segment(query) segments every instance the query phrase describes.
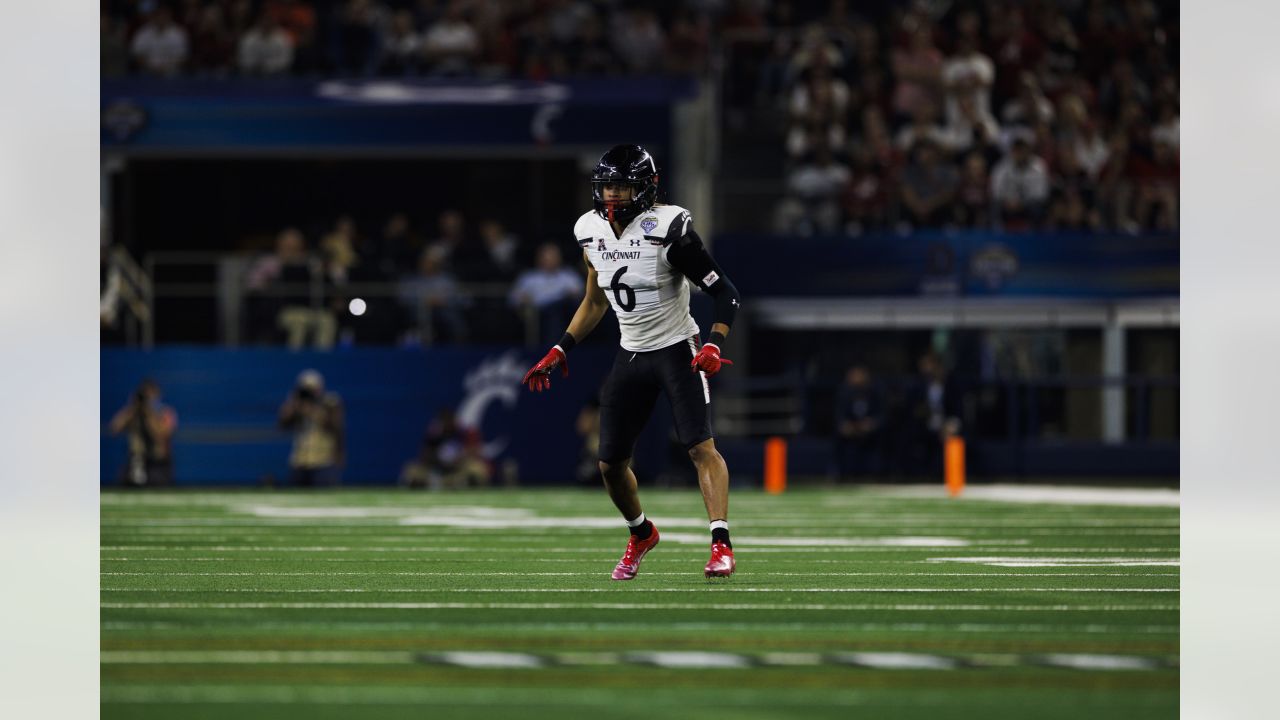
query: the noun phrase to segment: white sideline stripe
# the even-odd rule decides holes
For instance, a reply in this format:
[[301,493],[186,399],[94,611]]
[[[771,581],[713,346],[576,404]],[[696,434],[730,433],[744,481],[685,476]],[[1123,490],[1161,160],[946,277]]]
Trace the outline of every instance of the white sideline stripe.
[[857,652],[855,653],[838,653],[833,656],[840,661],[856,665],[881,669],[933,669],[946,670],[955,669],[958,665],[957,661],[951,658],[932,655],[913,653],[879,652]]
[[472,668],[490,669],[501,668],[539,668],[545,665],[546,661],[539,656],[521,653],[515,653],[491,651],[450,651],[452,652],[433,653],[429,656],[449,664]]
[[[960,538],[908,536],[875,537],[865,538],[813,537],[764,537],[741,536],[733,538],[735,545],[745,547],[777,546],[786,547],[960,547],[969,546],[969,542]],[[662,533],[660,538],[678,543],[704,545],[708,544],[707,534]]]
[[[1000,625],[975,623],[950,624],[946,623],[840,623],[840,631],[878,632],[1039,633],[1065,634],[1070,633],[1101,634],[1176,634],[1181,631],[1179,625],[1025,624]],[[238,629],[292,629],[322,627],[327,630],[344,629],[391,631],[420,631],[434,629],[455,629],[455,625],[429,622],[413,623],[304,621],[296,622],[244,622],[236,624]],[[668,623],[663,628],[676,630],[757,631],[764,629],[822,629],[824,625],[809,623],[754,623],[747,625],[736,623]],[[653,628],[647,625],[642,627],[627,623],[584,623],[578,622],[542,623],[502,623],[502,628],[549,630],[598,630],[604,632],[615,632],[628,627],[649,631]],[[103,630],[157,630],[188,629],[192,626],[174,622],[107,621],[100,624]]]
[[100,603],[101,609],[508,609],[523,610],[556,609],[653,610],[808,610],[819,611],[842,610],[947,611],[994,611],[1063,612],[1067,611],[1112,612],[1135,611],[1142,612],[1179,610],[1179,605],[972,605],[904,604],[767,604],[745,603],[548,603],[390,602],[342,603],[334,602],[184,603],[170,602],[142,603],[130,602]]
[[927,563],[967,563],[1009,567],[1093,567],[1116,566],[1180,566],[1180,560],[1127,557],[1037,557],[983,556],[979,557],[950,557],[928,558]]
[[[688,651],[658,651],[615,653],[570,652],[539,654],[492,651],[448,651],[417,654],[403,651],[105,651],[100,653],[100,664],[228,664],[243,665],[266,664],[406,664],[422,661],[478,669],[539,669],[551,664],[600,665],[644,664],[676,669],[742,669],[757,664],[792,667],[834,664],[892,670],[953,670],[962,667],[960,658],[913,652],[838,652],[826,654],[811,652],[771,652],[758,655],[727,652]],[[1157,659],[1141,656],[1056,653],[1042,656],[997,655],[972,655],[964,659],[985,665],[995,661],[1002,666],[1040,664],[1084,670],[1152,670],[1160,667]]]
[[[213,544],[195,547],[170,547],[165,544],[105,544],[99,548],[101,552],[124,552],[146,550],[227,552],[495,552],[494,548],[485,544],[470,546],[434,546],[412,547],[364,546],[360,547],[326,544],[276,544],[272,546],[227,544]],[[1177,553],[1177,548],[1120,547],[1010,547],[1011,551],[1022,552],[1156,552]],[[897,552],[922,547],[932,550],[945,550],[946,544],[898,546],[825,547],[818,544],[804,544],[801,548],[807,552]],[[554,553],[561,555],[598,555],[604,550],[585,550],[581,548],[555,547],[503,547],[501,552]],[[797,552],[790,547],[752,547],[748,539],[735,539],[735,548],[747,548],[752,552]],[[698,544],[709,544],[706,536],[698,536]],[[1002,547],[988,546],[988,550],[1002,550]]]
[[[375,571],[251,572],[140,572],[99,572],[104,576],[213,577],[236,576],[263,577],[398,576],[426,577],[443,576],[479,577],[500,576],[524,577],[529,576],[601,576],[602,572],[511,572],[507,571],[491,572],[479,571],[473,572]],[[781,573],[769,572],[768,576],[793,577],[860,577],[864,576],[891,577],[917,576],[938,577],[998,577],[1020,579],[1028,579],[1042,577],[1179,577],[1181,573],[1067,573],[949,572],[927,573],[895,572],[785,572]],[[646,571],[645,575],[672,576],[689,576],[689,572]]]
[[413,661],[413,653],[405,651],[101,651],[100,662],[106,664],[160,663],[261,664],[399,664]]
[[1159,665],[1153,660],[1146,657],[1093,654],[1051,654],[1042,657],[1043,664],[1085,670],[1146,670],[1155,669]]
[[[462,705],[492,712],[495,701],[511,705],[570,706],[597,711],[602,715],[616,714],[617,696],[580,689],[570,693],[560,691],[558,695],[536,690],[503,688],[500,695],[488,687],[482,690],[449,688],[330,687],[314,685],[304,687],[272,685],[230,686],[149,684],[145,686],[103,687],[101,694],[102,703],[115,705],[184,704],[243,706],[281,705],[286,706],[322,705],[352,707],[352,717],[366,717],[364,708],[413,706],[420,715],[430,717],[434,709],[447,713]],[[819,696],[788,696],[770,704],[798,709],[811,708],[826,710],[835,707],[857,708],[868,703],[866,696],[843,690],[837,695],[828,691]],[[647,706],[666,710],[661,715],[677,716],[687,710],[682,698],[679,704],[656,694],[646,699]],[[759,701],[754,698],[728,697],[717,699],[717,706],[755,708]],[[930,698],[909,698],[903,701],[913,707],[941,706]]]
[[693,651],[662,651],[642,653],[627,653],[625,657],[635,662],[655,665],[659,667],[681,669],[698,669],[702,668],[727,669],[745,668],[751,665],[748,657],[732,653],[700,652]]
[[[967,500],[1026,503],[1088,505],[1093,504],[1124,506],[1165,507],[1180,507],[1180,494],[1178,490],[1141,488],[1101,488],[1005,485],[972,485],[967,487],[961,499]],[[944,496],[939,488],[886,488],[880,491],[881,497],[938,499]]]
[[[797,593],[995,593],[999,592],[1122,593],[1178,593],[1180,588],[922,588],[783,588],[715,587],[714,592]],[[509,588],[381,588],[377,589],[359,588],[300,588],[281,589],[259,588],[102,588],[100,592],[174,593],[252,593],[275,594],[352,593],[425,593],[438,594],[479,593],[504,593],[514,591]],[[615,593],[624,591],[618,588],[518,588],[519,593]],[[631,587],[624,592],[667,592],[690,593],[690,588],[665,588]]]

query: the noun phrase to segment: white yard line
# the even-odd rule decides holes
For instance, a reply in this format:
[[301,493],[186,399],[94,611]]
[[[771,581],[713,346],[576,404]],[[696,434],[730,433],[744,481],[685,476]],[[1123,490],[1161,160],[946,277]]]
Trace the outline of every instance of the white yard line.
[[[500,552],[488,544],[475,544],[471,546],[432,546],[410,547],[375,546],[343,546],[339,544],[272,544],[266,547],[259,544],[215,544],[193,547],[171,547],[166,544],[106,544],[98,549],[102,552],[130,552],[148,550],[219,552],[492,552]],[[749,538],[734,539],[735,550],[755,552],[901,552],[917,550],[942,551],[953,546],[958,550],[968,550],[964,541],[952,546],[946,543],[928,544],[871,544],[864,546],[830,547],[823,544],[798,544],[794,547],[754,547]],[[1022,552],[1179,552],[1177,547],[1158,548],[1146,547],[1034,547],[1012,546],[1009,550]],[[598,555],[604,548],[549,547],[502,547],[501,553],[557,553],[561,555]],[[707,538],[698,535],[698,541],[686,544],[708,545]],[[987,551],[999,551],[1001,546],[986,546]],[[682,547],[685,551],[693,549]]]
[[1176,611],[1181,606],[1160,604],[1112,605],[1003,605],[873,604],[657,603],[562,603],[396,602],[243,602],[239,603],[223,602],[106,602],[99,605],[103,609],[379,609],[402,610],[457,609],[570,610],[596,609],[605,610],[741,610],[786,611],[879,610],[936,612],[940,611],[1029,612],[1128,612]]
[[[615,587],[571,588],[420,588],[296,588],[282,589],[260,588],[177,588],[127,587],[123,588],[102,588],[100,592],[169,593],[256,593],[269,594],[364,593],[368,594],[391,593],[447,594],[466,593],[607,593],[630,592],[665,592],[690,593],[690,588]],[[719,592],[787,593],[994,593],[1001,592],[1018,593],[1029,592],[1082,593],[1178,593],[1180,588],[910,588],[765,588],[714,586],[710,591]]]
[[[1085,487],[1021,485],[987,485],[977,484],[966,487],[959,500],[989,501],[1019,503],[1161,507],[1180,507],[1180,492],[1174,489]],[[940,486],[882,487],[874,492],[882,497],[924,499],[943,499],[944,491]]]
[[[677,623],[663,623],[659,629],[666,631],[738,631],[755,632],[780,629],[816,631],[826,628],[849,632],[982,633],[1109,634],[1157,634],[1176,635],[1181,631],[1179,625],[1134,625],[1018,623],[1014,624],[954,623],[842,623],[837,626],[815,623]],[[328,620],[290,622],[237,622],[236,630],[295,630],[299,629],[348,630],[386,632],[453,630],[457,628],[456,624],[429,622],[414,623],[360,622],[335,622]],[[500,623],[502,629],[551,631],[594,630],[613,633],[632,628],[650,634],[656,626],[631,623],[540,622],[536,623]],[[202,628],[175,622],[105,621],[100,628],[107,631],[138,630],[198,630]]]
[[[100,572],[104,576],[211,577],[220,576],[279,577],[315,577],[348,576],[378,577],[383,576],[444,577],[469,577],[508,576],[515,577],[538,576],[561,576],[590,577],[602,575],[600,571],[550,572],[475,571],[471,572],[389,571],[334,571],[278,572],[263,571],[259,572]],[[1048,577],[1179,577],[1180,573],[1060,573],[964,572],[915,573],[909,572],[769,572],[769,577],[897,577],[912,576],[935,577],[994,577],[1024,579]],[[645,571],[645,575],[674,576],[688,576],[688,572]]]
[[555,665],[599,666],[648,665],[676,669],[744,669],[759,665],[789,667],[846,665],[887,670],[949,670],[996,665],[1003,667],[1037,664],[1084,670],[1155,670],[1161,665],[1157,659],[1143,656],[1057,653],[1048,655],[970,654],[958,657],[917,652],[771,652],[759,654],[695,651],[567,652],[541,654],[494,651],[452,651],[417,653],[409,651],[245,651],[105,651],[100,653],[100,664],[221,664],[244,665],[271,664],[405,664],[424,662],[477,669],[537,669]]

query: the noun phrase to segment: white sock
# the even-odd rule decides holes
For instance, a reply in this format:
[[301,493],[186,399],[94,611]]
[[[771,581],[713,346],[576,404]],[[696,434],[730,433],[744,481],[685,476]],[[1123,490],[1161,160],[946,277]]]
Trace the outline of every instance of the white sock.
[[646,520],[644,513],[642,512],[638,517],[632,520],[627,520],[626,523],[628,527],[634,528],[643,525]]
[[726,532],[729,528],[728,522],[725,520],[717,520],[710,522],[709,528],[713,531],[718,528],[726,529]]

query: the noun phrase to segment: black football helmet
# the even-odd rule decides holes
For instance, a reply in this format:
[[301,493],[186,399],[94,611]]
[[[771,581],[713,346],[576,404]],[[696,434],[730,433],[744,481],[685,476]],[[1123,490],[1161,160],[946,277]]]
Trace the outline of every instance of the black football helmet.
[[[624,226],[638,215],[650,209],[655,204],[659,177],[655,162],[650,154],[641,146],[632,144],[621,144],[613,147],[600,158],[593,173],[591,181],[594,207],[597,212],[611,222],[617,221]],[[605,202],[604,197],[604,185],[622,183],[631,185],[634,189],[631,202]]]

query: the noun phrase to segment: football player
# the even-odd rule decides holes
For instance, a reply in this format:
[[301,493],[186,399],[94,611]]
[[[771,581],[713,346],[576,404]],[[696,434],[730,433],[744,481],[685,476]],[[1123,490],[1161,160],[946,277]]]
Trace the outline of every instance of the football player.
[[[568,377],[567,353],[593,330],[611,305],[621,329],[621,349],[600,393],[599,467],[611,499],[632,532],[625,551],[611,576],[615,580],[633,580],[645,554],[659,543],[659,531],[643,512],[631,463],[633,447],[660,394],[665,394],[673,413],[678,435],[695,466],[711,529],[711,556],[703,571],[706,577],[728,577],[736,569],[728,525],[728,469],[715,447],[709,417],[710,389],[706,378],[732,362],[719,355],[740,304],[739,292],[703,246],[686,208],[656,203],[659,175],[653,157],[639,145],[616,145],[601,157],[591,178],[594,209],[580,216],[573,230],[588,267],[584,297],[561,340],[523,377],[530,390],[548,390],[554,369]],[[690,281],[715,299],[715,318],[706,342],[700,342],[700,330],[689,311]]]

